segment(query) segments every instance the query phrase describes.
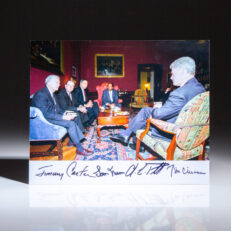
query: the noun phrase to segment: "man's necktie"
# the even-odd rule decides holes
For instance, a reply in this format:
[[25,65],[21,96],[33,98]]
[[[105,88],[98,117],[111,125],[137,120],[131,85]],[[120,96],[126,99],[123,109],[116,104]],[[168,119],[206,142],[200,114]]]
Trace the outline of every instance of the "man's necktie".
[[56,106],[56,102],[53,94],[51,94],[52,99],[53,99],[55,110],[56,113],[58,113],[57,107]]

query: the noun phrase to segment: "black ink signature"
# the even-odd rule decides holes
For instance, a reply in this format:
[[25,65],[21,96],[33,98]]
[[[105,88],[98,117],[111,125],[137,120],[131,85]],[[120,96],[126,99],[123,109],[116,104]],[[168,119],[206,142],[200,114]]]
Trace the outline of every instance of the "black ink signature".
[[107,168],[107,169],[111,174],[112,177],[119,175],[123,175],[126,173],[122,171],[118,171],[114,170],[114,166],[111,166],[111,168]]
[[164,167],[169,165],[168,163],[164,162],[160,163],[145,163],[144,167],[139,170],[137,174],[140,175],[144,174],[143,173],[147,175],[158,175],[164,168]]
[[44,166],[38,169],[38,170],[42,170],[41,172],[36,174],[36,176],[40,177],[53,176],[58,176],[60,177],[60,181],[63,179],[64,173],[60,172],[47,171],[45,170],[44,169],[52,167],[54,165],[47,165],[49,166]]
[[166,168],[169,169],[170,169],[171,173],[171,177],[173,177],[173,174],[177,174],[182,172],[178,169],[177,168],[174,164],[171,165]]
[[105,172],[102,171],[100,166],[98,164],[96,167],[97,169],[98,170],[93,173],[96,177],[101,177],[109,175],[109,173]]
[[207,173],[203,172],[194,170],[190,170],[187,166],[187,168],[183,167],[182,169],[182,173],[185,174],[194,175],[192,174],[196,174],[203,175]]
[[[144,175],[157,175],[161,173],[165,169],[170,171],[171,179],[174,175],[179,174],[189,175],[196,174],[207,174],[204,172],[194,170],[190,170],[189,167],[182,167],[182,169],[178,169],[174,164],[170,164],[166,162],[156,163],[140,163],[132,164],[124,171],[116,170],[112,164],[110,168],[103,169],[101,165],[96,165],[95,169],[92,170],[92,166],[91,168],[87,165],[80,168],[76,161],[72,161],[68,166],[66,170],[66,175],[69,177],[83,177],[100,178],[104,177],[109,176],[113,177],[123,175],[126,177],[131,177],[135,175],[139,176]],[[36,174],[36,176],[41,177],[53,176],[60,177],[60,180],[62,180],[65,174],[61,172],[57,172],[49,170],[48,169],[54,165],[44,166],[39,168],[39,173]]]
[[92,177],[96,177],[91,175],[88,172],[88,165],[86,165],[83,169],[78,171],[76,170],[77,168],[77,161],[76,163],[75,161],[71,163],[67,168],[66,173],[68,177],[75,176],[83,176]]

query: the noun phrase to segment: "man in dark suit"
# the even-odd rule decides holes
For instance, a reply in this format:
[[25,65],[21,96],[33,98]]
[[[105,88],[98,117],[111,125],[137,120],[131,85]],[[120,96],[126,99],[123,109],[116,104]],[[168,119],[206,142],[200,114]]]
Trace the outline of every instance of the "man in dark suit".
[[80,86],[74,89],[73,95],[77,101],[77,106],[79,106],[81,105],[85,107],[87,111],[89,119],[89,124],[93,124],[92,123],[97,117],[99,113],[99,108],[97,103],[92,101],[93,100],[89,100],[87,96],[86,91],[88,85],[88,81],[84,79],[80,80]]
[[85,107],[81,105],[78,106],[78,104],[77,100],[73,96],[73,92],[75,85],[75,84],[72,80],[68,80],[65,85],[65,86],[62,90],[58,92],[57,97],[58,95],[58,100],[59,104],[64,111],[67,110],[73,111],[77,113],[80,117],[82,123],[86,126],[89,120],[87,113],[87,111]]
[[[187,102],[197,95],[204,92],[205,90],[202,84],[198,82],[195,76],[195,62],[192,58],[188,57],[181,57],[173,62],[170,66],[172,73],[171,79],[174,86],[179,87],[170,93],[168,98],[162,106],[158,108],[154,106],[154,108],[148,107],[143,107],[140,111],[133,119],[129,124],[129,128],[119,134],[115,134],[110,138],[114,141],[118,141],[123,143],[128,144],[129,138],[131,134],[135,134],[138,129],[145,129],[147,119],[151,117],[173,123],[175,122],[181,110]],[[153,127],[151,127],[152,136],[159,137],[163,139],[169,140],[173,137]],[[134,143],[129,146],[133,149],[135,149],[135,145]],[[143,148],[139,151],[144,151],[144,146]]]
[[112,88],[114,87],[113,83],[108,83],[108,88],[103,91],[102,98],[102,106],[106,106],[107,105],[111,107],[111,106],[115,106],[119,107],[121,106],[118,102],[118,95],[117,91]]
[[47,120],[51,123],[65,127],[68,131],[70,137],[72,141],[75,145],[77,149],[76,154],[87,156],[91,154],[91,151],[86,150],[82,147],[81,142],[84,138],[83,132],[84,128],[81,122],[79,117],[72,114],[65,113],[58,103],[56,94],[54,94],[58,89],[60,85],[60,81],[59,76],[53,75],[49,75],[45,81],[46,86],[35,93],[32,99],[31,105],[40,109]]

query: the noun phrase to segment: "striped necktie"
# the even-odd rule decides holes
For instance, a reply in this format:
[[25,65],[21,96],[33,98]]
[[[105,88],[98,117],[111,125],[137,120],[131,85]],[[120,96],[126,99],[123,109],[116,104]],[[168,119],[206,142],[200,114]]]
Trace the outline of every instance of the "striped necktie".
[[87,98],[85,90],[83,90],[84,94],[85,102],[87,102]]
[[69,105],[72,106],[71,93],[68,93],[69,101]]
[[56,106],[56,102],[53,94],[51,94],[51,96],[53,100],[54,105],[56,113],[58,114],[58,111]]

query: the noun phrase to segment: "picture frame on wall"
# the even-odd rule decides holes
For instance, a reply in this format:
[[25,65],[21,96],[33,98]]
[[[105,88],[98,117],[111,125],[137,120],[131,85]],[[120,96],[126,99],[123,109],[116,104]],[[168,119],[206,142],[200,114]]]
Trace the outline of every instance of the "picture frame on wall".
[[95,77],[98,78],[123,78],[124,76],[124,55],[122,54],[95,54]]
[[42,41],[31,41],[30,45],[30,60],[31,66],[44,70],[54,73],[54,74],[63,75],[64,73],[62,65],[62,60],[63,56],[62,51],[62,41],[56,40],[46,40]]
[[72,65],[72,71],[71,69],[72,76],[75,80],[77,76],[76,73],[76,66],[74,65]]

